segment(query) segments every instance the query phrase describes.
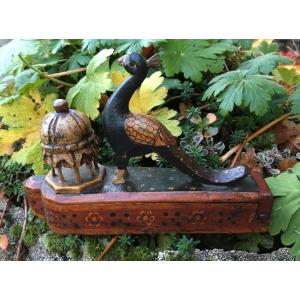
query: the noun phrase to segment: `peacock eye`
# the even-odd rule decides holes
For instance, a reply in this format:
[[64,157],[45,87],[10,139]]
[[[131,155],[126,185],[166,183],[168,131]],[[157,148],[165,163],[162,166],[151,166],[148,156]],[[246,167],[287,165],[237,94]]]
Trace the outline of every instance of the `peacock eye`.
[[136,66],[135,65],[135,63],[133,62],[129,62],[129,66],[132,67]]

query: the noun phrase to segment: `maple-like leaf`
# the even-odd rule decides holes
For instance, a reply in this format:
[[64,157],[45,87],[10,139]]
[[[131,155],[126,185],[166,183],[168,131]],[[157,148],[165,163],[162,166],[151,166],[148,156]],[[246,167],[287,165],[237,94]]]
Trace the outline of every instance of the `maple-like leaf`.
[[[5,154],[12,155],[11,160],[24,164],[33,164],[33,169],[36,174],[46,173],[41,152],[40,139],[40,129],[41,123],[44,117],[48,112],[53,111],[52,104],[57,95],[53,94],[48,94],[42,102],[41,96],[38,90],[30,90],[27,96],[22,96],[19,100],[0,105],[0,116],[2,117],[2,121],[9,129],[0,129],[0,156]],[[19,142],[23,148],[15,152],[15,147]]]
[[289,100],[293,103],[292,112],[296,114],[300,114],[300,84],[298,84],[295,91],[289,98]]
[[227,51],[235,51],[237,48],[228,43],[211,41],[209,40],[169,40],[166,42],[160,44],[161,52],[161,61],[166,75],[170,77],[174,75],[183,72],[185,79],[190,79],[196,82],[201,82],[204,72],[210,71],[212,73],[217,73],[222,71],[224,66],[224,53]]
[[275,177],[266,178],[266,182],[271,190],[274,197],[276,197],[272,208],[270,228],[270,235],[276,235],[282,232],[281,240],[284,245],[289,245],[294,244],[290,251],[299,261],[300,257],[300,183],[299,179],[300,173],[300,164],[298,163],[290,170],[282,173]]
[[12,74],[15,70],[21,70],[23,64],[21,60],[19,59],[18,54],[20,53],[24,56],[37,54],[40,49],[40,42],[37,40],[13,40],[8,43],[0,48],[0,75],[8,74]]
[[99,114],[98,108],[100,104],[101,94],[107,91],[112,89],[112,81],[110,77],[109,67],[109,63],[108,58],[113,54],[113,49],[104,49],[92,58],[87,67],[86,74],[77,84],[68,91],[67,97],[70,107],[74,107],[78,110],[84,113],[92,119],[95,119]]
[[[158,109],[153,111],[154,108],[161,105],[165,103],[165,99],[167,95],[167,89],[161,85],[164,79],[159,71],[153,73],[150,77],[145,79],[138,90],[136,90],[130,100],[129,105],[129,110],[134,113],[138,113],[151,115],[155,118],[159,120],[174,136],[179,136],[181,133],[181,129],[179,126],[179,121],[173,119],[177,114],[176,110],[171,110],[167,108]],[[129,76],[128,73],[122,73],[119,71],[113,71],[112,74],[112,80],[116,88]]]
[[270,74],[273,70],[275,68],[279,65],[282,64],[291,64],[292,60],[287,57],[283,56],[273,53],[269,53],[267,54],[258,56],[243,63],[239,66],[239,70],[248,70],[250,75],[251,74],[262,74],[266,75]]
[[120,45],[116,48],[116,53],[124,52],[128,53],[135,52],[139,52],[143,49],[141,48],[146,48],[150,46],[151,45],[156,45],[160,43],[165,41],[166,40],[158,39],[132,39],[130,40],[119,40]]
[[274,42],[269,42],[265,40],[264,40],[259,44],[258,49],[258,50],[265,54],[271,53],[275,53],[278,52],[279,47],[278,43]]
[[247,71],[237,70],[235,71],[227,72],[215,77],[209,84],[211,85],[206,91],[202,99],[205,100],[213,96],[216,97],[218,102],[220,102],[220,109],[222,114],[225,115],[229,112],[231,112],[235,106],[244,107],[249,107],[250,111],[255,113],[256,115],[261,116],[266,113],[273,95],[280,94],[287,94],[286,90],[281,86],[272,80],[272,77],[267,75],[252,75]]
[[80,53],[82,52],[77,51],[69,57],[67,61],[65,62],[64,66],[66,66],[67,70],[73,70],[79,68],[88,64],[90,60],[90,56]]
[[290,85],[294,85],[298,83],[300,83],[300,71],[299,71],[293,67],[295,67],[295,65],[289,65],[285,66],[279,66],[275,69],[273,70],[273,74],[276,80],[284,82]]
[[259,48],[260,45],[264,42],[268,43],[266,44],[271,44],[273,41],[273,39],[255,39],[252,44],[252,48],[255,49],[255,48]]

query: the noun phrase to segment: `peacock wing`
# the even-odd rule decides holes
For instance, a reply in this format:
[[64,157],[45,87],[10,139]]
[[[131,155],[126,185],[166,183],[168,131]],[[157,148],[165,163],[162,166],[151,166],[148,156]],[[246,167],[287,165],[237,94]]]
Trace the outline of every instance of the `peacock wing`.
[[150,116],[141,114],[129,114],[126,118],[124,125],[125,131],[130,140],[137,144],[147,145],[152,146],[161,146],[176,145],[176,140],[162,123]]

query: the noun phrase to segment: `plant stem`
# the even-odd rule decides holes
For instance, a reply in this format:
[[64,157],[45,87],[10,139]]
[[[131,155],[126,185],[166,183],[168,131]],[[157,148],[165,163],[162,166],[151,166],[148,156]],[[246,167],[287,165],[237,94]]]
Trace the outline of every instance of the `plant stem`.
[[[10,200],[6,199],[6,203],[3,211],[0,218],[0,229],[2,226],[2,222],[3,224],[4,217],[7,211],[9,206]],[[5,199],[4,196],[1,198]]]
[[23,243],[23,241],[25,234],[27,224],[28,212],[28,208],[27,199],[28,198],[24,197],[24,219],[22,229],[21,235],[18,244],[16,257],[16,261],[19,261],[21,256],[21,252]]
[[105,247],[102,253],[98,256],[96,260],[99,261],[103,259],[103,258],[106,254],[111,248],[115,243],[117,240],[119,236],[117,235],[115,235],[111,240]]
[[49,77],[49,75],[48,74],[41,71],[35,67],[33,66],[28,62],[25,59],[20,53],[18,56],[25,65],[29,68],[33,70],[39,74],[42,78],[51,80],[52,81],[56,83],[65,85],[66,86],[73,87],[74,85],[70,83],[65,82],[54,78]]
[[78,73],[83,72],[87,69],[84,67],[76,69],[75,69],[63,72],[50,74],[47,75],[49,79],[50,78],[54,78],[66,76],[73,74],[74,74]]
[[238,149],[236,154],[230,165],[230,167],[234,167],[237,161],[241,154],[243,149],[247,142],[248,136],[248,134],[241,145],[240,143],[240,145],[239,149]]
[[[181,98],[184,96],[182,95],[176,95],[178,96],[174,96],[170,98],[165,101],[164,105],[167,104],[168,104],[168,103]],[[190,96],[200,96],[200,93],[194,93]]]
[[[288,118],[291,114],[292,113],[287,113],[274,120],[268,124],[258,130],[251,135],[246,139],[246,143],[249,142],[265,132],[275,125]],[[222,156],[220,158],[221,161],[223,162],[227,159],[233,154],[239,150],[242,144],[238,144]]]

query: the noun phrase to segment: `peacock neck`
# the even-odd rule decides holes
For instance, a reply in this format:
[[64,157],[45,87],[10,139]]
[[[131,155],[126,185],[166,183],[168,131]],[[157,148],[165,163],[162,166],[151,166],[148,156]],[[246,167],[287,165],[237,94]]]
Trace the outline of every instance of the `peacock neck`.
[[145,74],[137,76],[138,75],[133,75],[126,79],[115,91],[111,96],[109,99],[108,103],[106,105],[106,109],[111,111],[112,112],[120,114],[125,114],[129,113],[129,102],[131,98],[135,91],[139,88],[146,76],[146,72]]

